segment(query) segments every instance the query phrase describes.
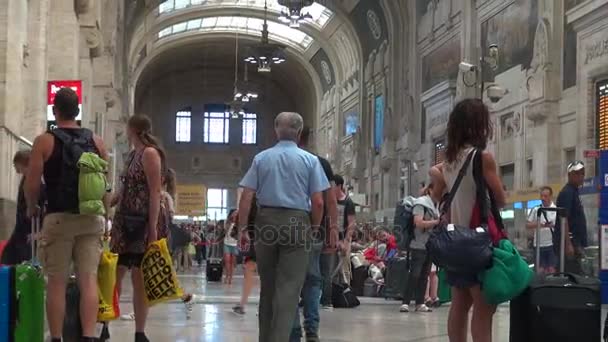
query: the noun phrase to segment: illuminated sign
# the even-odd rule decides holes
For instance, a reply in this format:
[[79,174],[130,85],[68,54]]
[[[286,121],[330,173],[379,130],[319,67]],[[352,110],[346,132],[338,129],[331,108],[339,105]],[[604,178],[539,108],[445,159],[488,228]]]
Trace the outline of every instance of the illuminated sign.
[[55,117],[53,113],[53,104],[55,97],[56,93],[62,88],[70,88],[75,91],[78,97],[78,101],[79,113],[75,120],[80,123],[82,119],[82,81],[78,80],[60,80],[58,81],[49,81],[47,84],[47,128],[50,129],[55,128]]

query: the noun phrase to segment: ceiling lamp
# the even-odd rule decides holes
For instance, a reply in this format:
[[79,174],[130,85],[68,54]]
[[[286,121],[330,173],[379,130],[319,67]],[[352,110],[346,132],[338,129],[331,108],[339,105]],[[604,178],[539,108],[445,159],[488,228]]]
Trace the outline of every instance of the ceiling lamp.
[[238,71],[239,59],[238,55],[239,47],[238,49],[239,37],[237,30],[235,37],[235,67],[234,90],[233,97],[232,101],[228,103],[231,116],[233,119],[237,119],[245,114],[243,107],[244,103],[243,99],[246,97],[249,103],[249,97],[247,96],[244,97],[242,93],[238,90]]
[[[234,101],[242,101],[243,103],[247,103],[254,100],[258,98],[259,95],[252,89],[249,83],[248,78],[248,65],[249,64],[245,63],[244,77],[244,81],[240,83],[239,87],[235,87]],[[238,89],[245,90],[240,92]]]
[[287,11],[282,10],[279,19],[282,22],[289,25],[292,28],[299,28],[302,21],[309,20],[313,19],[312,15],[308,12],[304,13],[302,8],[310,6],[314,3],[314,0],[278,0],[278,3],[286,8]]
[[286,56],[284,50],[284,46],[277,44],[270,44],[268,34],[269,36],[267,21],[267,5],[265,0],[265,15],[262,33],[262,38],[260,44],[251,48],[247,58],[245,58],[245,62],[252,64],[257,64],[258,68],[258,72],[271,72],[271,66],[274,64],[280,64],[286,62]]

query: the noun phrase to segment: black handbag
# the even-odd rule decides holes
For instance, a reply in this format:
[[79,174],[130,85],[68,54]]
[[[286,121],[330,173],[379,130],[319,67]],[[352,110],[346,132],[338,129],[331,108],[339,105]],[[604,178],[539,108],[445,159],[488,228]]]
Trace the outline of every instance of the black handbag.
[[440,222],[437,226],[433,228],[426,244],[426,248],[434,264],[440,268],[445,268],[448,272],[472,274],[476,274],[490,266],[492,261],[492,243],[490,235],[484,225],[475,229],[447,223],[445,217],[465,174],[466,174],[474,155],[479,152],[473,150],[468,156],[453,186],[442,205]]

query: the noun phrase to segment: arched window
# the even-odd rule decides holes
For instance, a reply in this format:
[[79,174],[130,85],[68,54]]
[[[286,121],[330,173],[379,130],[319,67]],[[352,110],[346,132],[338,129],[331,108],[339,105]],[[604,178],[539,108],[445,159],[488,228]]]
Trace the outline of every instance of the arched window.
[[214,143],[225,144],[229,143],[229,131],[230,115],[225,105],[213,105],[205,105],[204,122],[204,131],[203,133],[204,143]]
[[176,129],[175,142],[191,142],[191,109],[184,109],[176,113]]
[[243,128],[242,135],[242,144],[257,144],[257,115],[254,113],[246,113],[243,117],[242,124]]
[[225,219],[228,213],[228,209],[227,200],[228,193],[227,189],[207,189],[207,218],[211,220],[220,220]]

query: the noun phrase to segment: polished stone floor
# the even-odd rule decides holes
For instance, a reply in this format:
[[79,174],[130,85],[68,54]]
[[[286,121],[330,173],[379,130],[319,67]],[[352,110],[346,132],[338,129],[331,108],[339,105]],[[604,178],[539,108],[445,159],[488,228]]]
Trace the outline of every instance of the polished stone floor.
[[[247,342],[257,341],[257,316],[258,288],[254,290],[247,313],[243,318],[231,313],[232,304],[238,301],[242,282],[242,276],[237,277],[232,286],[215,283],[206,283],[203,272],[190,272],[180,276],[180,280],[187,291],[195,293],[198,297],[191,318],[187,320],[183,304],[174,302],[159,305],[152,308],[148,323],[147,334],[152,342],[168,341]],[[323,311],[321,315],[321,337],[323,342],[370,341],[377,342],[447,342],[446,328],[447,307],[442,307],[431,313],[414,313],[404,314],[398,312],[400,303],[376,298],[363,298],[361,306],[355,309],[337,309],[332,312]],[[134,323],[127,321],[116,321],[111,324],[111,342],[133,342]],[[508,342],[508,307],[502,305],[496,315],[494,333],[494,342]],[[129,302],[130,286],[125,282],[125,293],[121,299],[121,308],[123,312],[130,312],[131,306]]]

